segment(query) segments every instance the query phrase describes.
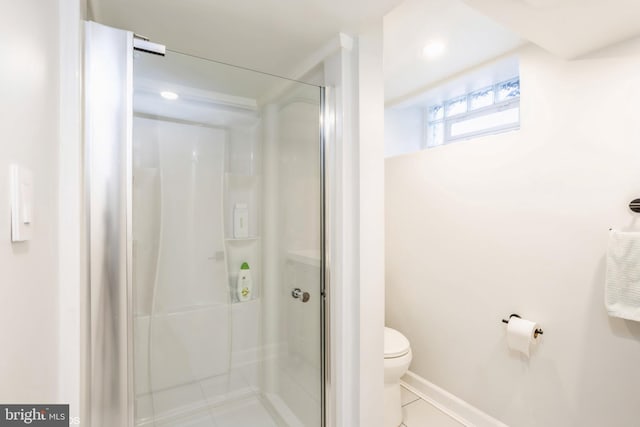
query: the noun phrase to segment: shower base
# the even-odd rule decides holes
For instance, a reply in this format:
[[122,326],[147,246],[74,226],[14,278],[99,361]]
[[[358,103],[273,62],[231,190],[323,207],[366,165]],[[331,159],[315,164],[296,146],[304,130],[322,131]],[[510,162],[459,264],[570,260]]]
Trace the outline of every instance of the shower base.
[[156,419],[148,418],[137,423],[135,427],[287,427],[291,425],[285,422],[267,400],[263,399],[259,394],[254,394],[213,406],[207,406],[185,411],[181,413],[174,413],[170,416],[164,416]]

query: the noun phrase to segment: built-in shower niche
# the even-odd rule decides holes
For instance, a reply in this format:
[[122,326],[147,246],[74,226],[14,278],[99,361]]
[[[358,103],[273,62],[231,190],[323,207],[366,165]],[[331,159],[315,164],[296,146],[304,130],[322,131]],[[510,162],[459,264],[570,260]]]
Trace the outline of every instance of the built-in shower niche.
[[[260,299],[261,273],[261,244],[259,223],[260,213],[260,176],[250,174],[226,173],[224,183],[224,216],[225,246],[230,298],[233,303],[241,303],[237,291],[237,282],[240,269],[243,263],[248,263],[250,268],[253,282],[253,287],[250,301]],[[238,234],[234,223],[237,219],[235,213],[237,205],[246,205],[248,224],[248,229],[245,234]]]

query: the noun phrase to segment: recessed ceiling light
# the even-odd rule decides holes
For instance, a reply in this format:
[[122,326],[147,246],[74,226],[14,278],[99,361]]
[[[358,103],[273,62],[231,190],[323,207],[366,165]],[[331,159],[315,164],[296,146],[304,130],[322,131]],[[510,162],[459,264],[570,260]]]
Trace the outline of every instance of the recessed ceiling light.
[[175,100],[179,97],[177,93],[169,91],[162,91],[160,94],[162,97],[168,100]]
[[446,48],[445,44],[439,40],[433,40],[428,42],[427,42],[423,49],[424,56],[428,59],[435,59],[440,56],[445,52]]

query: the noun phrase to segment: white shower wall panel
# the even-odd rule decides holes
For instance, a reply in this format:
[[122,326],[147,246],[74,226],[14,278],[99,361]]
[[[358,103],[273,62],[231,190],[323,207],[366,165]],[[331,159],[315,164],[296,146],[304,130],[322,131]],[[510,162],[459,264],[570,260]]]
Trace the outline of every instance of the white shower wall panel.
[[233,126],[228,129],[228,170],[232,173],[246,175],[258,175],[261,173],[259,160],[261,156],[259,138],[261,128],[259,119],[254,119],[254,123],[248,124],[243,124],[243,126]]
[[196,305],[223,304],[228,303],[228,293],[225,285],[226,271],[222,256],[224,252],[224,241],[222,213],[222,199],[225,147],[225,132],[222,130],[165,122],[158,126],[161,191],[161,229],[156,302],[155,312],[171,312],[188,309]]
[[223,349],[229,345],[228,323],[228,307],[223,305],[177,313],[157,315],[151,329],[151,337],[153,344],[153,348],[151,356],[151,385],[153,390],[160,390],[173,387],[226,373],[229,367],[229,353]]
[[226,130],[139,117],[135,117],[134,130],[134,272],[136,317],[134,322],[136,377],[136,394],[141,395],[152,391],[155,395],[178,392],[190,384],[228,373],[231,358],[230,313],[227,275],[224,259],[224,239],[222,209],[226,136]]
[[259,349],[258,345],[260,337],[259,331],[260,321],[260,300],[253,300],[248,302],[233,304],[232,311],[232,344],[233,364],[237,366],[249,363],[257,362]]
[[149,324],[150,317],[146,315],[144,316],[138,316],[134,317],[134,370],[135,394],[138,396],[151,392],[148,364],[149,360]]
[[[309,303],[301,303],[300,300],[291,298],[287,295],[284,301],[284,305],[287,318],[297,320],[286,323],[286,339],[289,357],[292,363],[286,364],[291,374],[299,378],[304,387],[319,401],[320,397],[319,393],[320,387],[318,374],[311,382],[303,380],[308,370],[319,373],[321,362],[321,355],[320,342],[313,332],[320,329],[320,307],[315,300],[320,297],[319,268],[304,262],[288,260],[285,270],[287,283],[291,289],[299,288],[310,294]],[[319,252],[315,257],[319,261]]]
[[[270,401],[277,402],[289,408],[291,415],[307,426],[318,426],[320,421],[320,324],[319,302],[320,294],[319,248],[320,244],[320,164],[318,134],[311,131],[318,128],[319,107],[316,100],[306,100],[310,93],[291,93],[280,103],[267,106],[264,111],[264,199],[265,221],[263,246],[264,250],[265,344],[265,391]],[[317,265],[311,266],[291,259],[291,253],[315,254],[305,259],[315,258]],[[295,287],[311,294],[308,303],[292,298],[291,292]]]
[[319,145],[318,141],[319,133],[310,132],[310,129],[318,129],[319,106],[315,103],[299,101],[289,103],[282,107],[278,113],[279,161],[278,165],[280,189],[281,237],[286,250],[306,250],[319,248],[320,242],[320,235],[318,226],[320,222],[320,204]]
[[133,190],[136,195],[133,199],[133,212],[135,212],[133,219],[134,238],[133,247],[134,252],[133,261],[133,275],[135,298],[135,315],[148,315],[151,311],[151,307],[153,296],[153,287],[155,282],[159,244],[160,218],[160,182],[159,169],[157,165],[157,155],[155,162],[150,161],[154,166],[148,166],[138,165],[135,170],[135,179],[133,185]]

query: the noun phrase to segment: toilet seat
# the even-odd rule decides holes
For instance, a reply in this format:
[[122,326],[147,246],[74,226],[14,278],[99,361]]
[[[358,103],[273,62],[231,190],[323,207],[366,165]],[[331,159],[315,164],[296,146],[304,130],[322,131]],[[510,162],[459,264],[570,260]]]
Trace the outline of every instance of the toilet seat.
[[398,331],[388,327],[385,327],[384,338],[384,358],[389,359],[396,358],[404,356],[409,353],[410,349],[410,344],[407,338]]

